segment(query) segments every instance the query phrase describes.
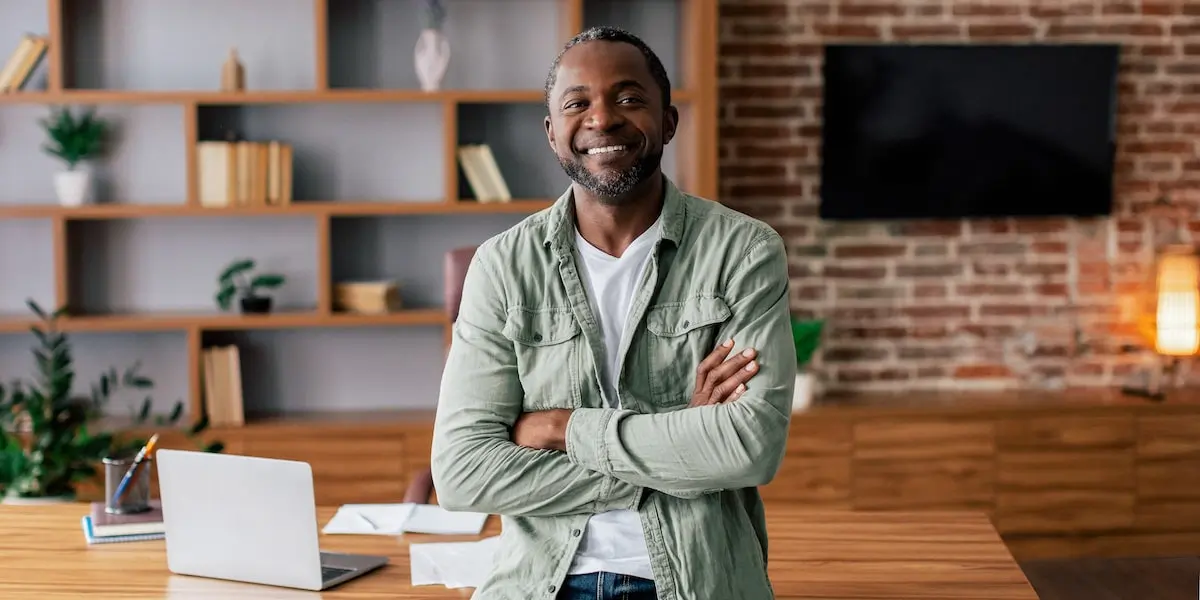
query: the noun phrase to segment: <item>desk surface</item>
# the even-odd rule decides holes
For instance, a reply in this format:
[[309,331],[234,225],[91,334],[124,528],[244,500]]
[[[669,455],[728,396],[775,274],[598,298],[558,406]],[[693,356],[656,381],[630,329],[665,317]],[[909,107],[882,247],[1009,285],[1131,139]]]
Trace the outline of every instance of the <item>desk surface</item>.
[[[874,513],[822,512],[771,504],[768,509],[771,554],[769,570],[778,598],[848,600],[886,597],[898,600],[943,599],[1037,600],[1037,595],[984,515],[957,513]],[[471,590],[452,590],[439,586],[411,587],[407,542],[462,540],[470,537],[411,535],[404,538],[321,534],[322,549],[390,555],[392,562],[380,570],[326,592],[315,593],[173,575],[167,571],[163,541],[138,542],[87,546],[78,522],[87,509],[85,503],[47,506],[0,506],[0,598],[46,600],[83,597],[130,600],[215,598],[276,599],[402,599],[468,598]],[[326,523],[337,508],[324,506],[318,510],[319,525]],[[483,535],[499,533],[499,519],[491,517]]]

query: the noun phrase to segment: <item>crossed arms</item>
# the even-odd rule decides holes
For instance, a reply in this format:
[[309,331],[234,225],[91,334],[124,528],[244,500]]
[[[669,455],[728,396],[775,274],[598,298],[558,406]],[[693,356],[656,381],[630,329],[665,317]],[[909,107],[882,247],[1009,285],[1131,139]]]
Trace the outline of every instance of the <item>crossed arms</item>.
[[612,408],[585,408],[559,412],[539,427],[559,430],[557,444],[529,448],[514,442],[512,429],[522,418],[523,393],[510,341],[501,334],[505,319],[503,295],[490,254],[482,247],[467,272],[459,315],[441,386],[432,447],[432,472],[439,503],[449,510],[470,510],[514,516],[562,516],[636,507],[646,489],[691,499],[712,491],[761,485],[771,481],[783,456],[789,422],[795,364],[789,317],[786,257],[780,237],[769,234],[752,244],[726,287],[732,315],[717,339],[733,339],[738,346],[756,349],[758,369],[751,384],[733,401],[712,403],[695,402],[688,409],[658,414],[640,414]]

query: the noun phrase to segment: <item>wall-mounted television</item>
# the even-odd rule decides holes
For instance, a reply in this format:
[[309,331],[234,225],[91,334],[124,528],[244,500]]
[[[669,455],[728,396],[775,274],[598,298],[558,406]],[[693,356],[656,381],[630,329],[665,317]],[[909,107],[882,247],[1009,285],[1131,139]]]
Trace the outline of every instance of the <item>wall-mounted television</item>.
[[826,219],[855,220],[944,219],[984,217],[1095,216],[1112,212],[1119,48],[1117,44],[842,44],[825,46],[823,69],[823,110],[819,215]]

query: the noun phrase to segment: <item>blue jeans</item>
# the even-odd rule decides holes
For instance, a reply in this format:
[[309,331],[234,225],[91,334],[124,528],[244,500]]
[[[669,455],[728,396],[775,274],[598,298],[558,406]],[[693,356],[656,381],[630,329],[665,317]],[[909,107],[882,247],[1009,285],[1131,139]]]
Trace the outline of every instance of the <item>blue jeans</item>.
[[656,589],[653,581],[633,576],[618,573],[601,572],[566,576],[556,600],[657,600]]

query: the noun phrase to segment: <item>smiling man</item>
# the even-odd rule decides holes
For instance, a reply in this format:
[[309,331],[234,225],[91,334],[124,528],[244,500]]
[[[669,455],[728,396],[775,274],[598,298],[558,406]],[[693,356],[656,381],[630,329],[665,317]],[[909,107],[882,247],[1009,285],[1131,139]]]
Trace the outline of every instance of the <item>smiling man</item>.
[[667,74],[655,54],[637,37],[613,28],[593,28],[571,40],[555,61],[546,80],[546,139],[572,184],[554,205],[480,245],[468,271],[442,383],[433,441],[432,469],[439,502],[447,509],[485,511],[503,516],[503,532],[491,572],[474,599],[772,599],[768,576],[765,513],[757,488],[773,479],[784,454],[796,365],[789,318],[786,256],[780,235],[763,223],[679,189],[660,169],[664,148],[673,140],[679,120]]

